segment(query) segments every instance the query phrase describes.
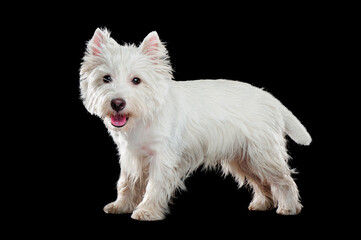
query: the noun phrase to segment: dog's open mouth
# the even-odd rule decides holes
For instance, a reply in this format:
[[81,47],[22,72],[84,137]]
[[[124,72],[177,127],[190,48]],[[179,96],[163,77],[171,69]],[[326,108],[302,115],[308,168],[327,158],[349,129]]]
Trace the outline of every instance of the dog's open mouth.
[[117,113],[118,114],[111,115],[111,124],[115,127],[123,127],[127,122],[129,118],[128,116]]

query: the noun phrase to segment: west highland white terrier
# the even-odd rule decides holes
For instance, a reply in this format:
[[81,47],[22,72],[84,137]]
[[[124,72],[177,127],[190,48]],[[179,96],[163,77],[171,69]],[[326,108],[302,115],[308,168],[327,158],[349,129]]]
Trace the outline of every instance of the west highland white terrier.
[[108,29],[97,29],[88,44],[80,70],[80,86],[81,98],[87,110],[101,118],[115,142],[119,151],[121,172],[117,187],[117,199],[104,207],[104,212],[115,214],[132,213],[131,217],[138,220],[162,220],[169,211],[168,204],[177,189],[185,189],[184,180],[196,169],[202,165],[205,169],[220,167],[225,175],[231,174],[241,187],[246,182],[253,188],[253,197],[248,210],[261,211],[277,208],[277,214],[290,215],[298,214],[302,207],[297,187],[291,175],[295,171],[287,165],[288,158],[285,135],[287,134],[298,144],[307,145],[311,144],[311,137],[297,118],[279,101],[268,92],[246,83],[228,80],[210,80],[174,81],[167,50],[155,31],[148,34],[140,45],[119,45],[110,35]]

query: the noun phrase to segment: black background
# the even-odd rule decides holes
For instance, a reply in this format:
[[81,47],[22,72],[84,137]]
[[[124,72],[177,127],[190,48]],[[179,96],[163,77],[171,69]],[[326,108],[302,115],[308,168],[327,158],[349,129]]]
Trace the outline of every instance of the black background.
[[[18,130],[27,132],[25,141],[15,140],[21,148],[13,153],[19,156],[25,153],[21,164],[15,163],[16,179],[22,179],[14,192],[21,195],[15,222],[34,223],[32,233],[48,229],[55,233],[67,233],[77,228],[80,234],[91,233],[115,233],[122,231],[140,234],[146,229],[156,232],[170,228],[181,234],[194,232],[217,234],[240,232],[251,227],[262,230],[251,232],[257,235],[266,227],[269,234],[276,236],[280,228],[302,232],[319,228],[318,223],[330,214],[329,207],[336,197],[330,191],[324,174],[326,167],[321,162],[325,155],[325,125],[323,119],[331,99],[327,97],[329,83],[336,71],[330,63],[335,51],[329,51],[333,44],[332,38],[337,16],[328,13],[328,6],[302,5],[297,6],[263,5],[248,7],[233,5],[182,5],[173,4],[169,9],[159,9],[160,6],[151,6],[140,9],[128,6],[120,6],[113,9],[103,9],[93,5],[88,9],[61,8],[58,12],[56,6],[51,7],[51,11],[40,11],[31,18],[31,23],[17,26],[16,33],[22,35],[17,39],[27,53],[17,57],[24,65],[24,71],[20,72],[27,94],[26,102],[31,111],[31,119],[26,120],[33,127]],[[176,80],[205,79],[223,78],[243,81],[268,90],[294,113],[306,127],[314,140],[309,147],[299,146],[290,140],[288,144],[289,154],[293,157],[289,164],[300,172],[295,176],[304,208],[298,216],[279,216],[274,211],[262,212],[248,212],[248,205],[251,200],[251,191],[245,187],[239,189],[231,177],[222,178],[220,173],[198,171],[186,180],[187,191],[178,193],[170,207],[171,214],[164,221],[149,223],[133,221],[129,215],[106,215],[102,209],[108,203],[116,199],[116,183],[120,173],[116,148],[101,120],[87,112],[79,98],[79,70],[85,47],[97,27],[106,27],[112,32],[111,36],[120,43],[140,43],[150,31],[156,30],[168,49]],[[331,211],[331,215],[341,211],[336,208]]]

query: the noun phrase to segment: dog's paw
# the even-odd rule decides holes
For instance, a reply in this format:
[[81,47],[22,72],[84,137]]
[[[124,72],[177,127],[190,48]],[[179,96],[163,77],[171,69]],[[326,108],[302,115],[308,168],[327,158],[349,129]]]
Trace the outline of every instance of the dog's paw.
[[163,213],[158,213],[154,211],[151,211],[147,209],[143,208],[139,208],[135,210],[131,216],[131,218],[136,219],[134,220],[147,221],[154,221],[163,220],[165,217]]
[[274,206],[273,202],[267,201],[252,201],[249,206],[248,209],[251,211],[264,211],[271,210],[275,207]]
[[108,214],[116,214],[131,213],[132,211],[131,209],[127,207],[119,201],[115,201],[108,204],[103,208],[104,212]]
[[282,215],[296,215],[300,213],[302,208],[302,206],[300,203],[298,206],[292,209],[280,208],[277,209],[276,213]]

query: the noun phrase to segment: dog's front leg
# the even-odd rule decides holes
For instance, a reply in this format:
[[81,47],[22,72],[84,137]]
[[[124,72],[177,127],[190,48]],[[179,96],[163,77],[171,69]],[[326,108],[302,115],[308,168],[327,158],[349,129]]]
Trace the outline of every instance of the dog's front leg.
[[148,177],[148,167],[142,164],[142,162],[128,151],[129,152],[120,153],[122,157],[120,162],[121,168],[121,174],[117,184],[117,198],[115,202],[110,203],[103,208],[106,213],[118,214],[125,213],[132,213],[136,207],[142,199],[145,189],[146,185],[146,181]]
[[123,170],[117,184],[117,200],[108,204],[104,207],[104,211],[107,213],[113,214],[132,213],[141,200],[144,190],[145,186],[144,179],[140,178],[134,180],[127,174],[125,170]]
[[146,221],[160,220],[164,219],[166,214],[168,210],[168,203],[178,185],[181,183],[180,177],[180,173],[176,167],[176,161],[165,157],[157,155],[154,159],[151,159],[149,167],[149,177],[145,192],[144,197],[142,201],[137,207],[133,213],[131,217],[137,220],[148,220]]

